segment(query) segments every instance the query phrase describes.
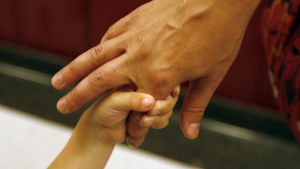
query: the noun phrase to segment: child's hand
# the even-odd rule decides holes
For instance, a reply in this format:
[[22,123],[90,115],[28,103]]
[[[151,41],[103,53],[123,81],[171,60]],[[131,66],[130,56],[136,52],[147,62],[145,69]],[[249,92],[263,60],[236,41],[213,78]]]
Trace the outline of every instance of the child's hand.
[[133,147],[137,147],[141,145],[145,137],[149,130],[149,127],[156,128],[154,129],[159,129],[163,128],[167,126],[169,122],[169,118],[170,118],[173,112],[173,109],[178,99],[180,92],[180,86],[176,86],[170,94],[166,99],[167,100],[157,100],[153,109],[147,113],[131,112],[130,115],[137,114],[139,115],[136,119],[132,118],[128,118],[131,119],[127,122],[135,125],[127,125],[127,130],[130,130],[132,134],[127,136],[127,142],[129,146]]
[[180,91],[180,87],[178,86],[175,88],[174,88],[170,95],[165,99],[167,100],[157,100],[153,109],[146,114],[141,118],[140,125],[143,127],[151,127],[155,129],[160,129],[164,128],[168,125],[169,121],[169,119],[172,115],[173,113],[173,109],[178,99]]
[[[49,167],[49,169],[64,168],[64,169],[79,168],[104,168],[105,165],[114,147],[115,143],[123,142],[126,138],[126,127],[128,114],[132,110],[136,113],[140,114],[142,118],[138,120],[137,126],[150,126],[154,128],[162,128],[166,126],[172,113],[172,110],[177,100],[179,93],[179,86],[170,95],[165,101],[155,101],[152,96],[145,94],[131,91],[128,89],[124,89],[108,93],[97,101],[83,114],[74,130],[73,134],[67,144],[59,155]],[[136,146],[130,142],[129,142],[131,146]],[[137,130],[137,132],[144,132],[141,130]],[[148,128],[141,128],[145,131]],[[143,112],[149,112],[147,113],[141,113]]]
[[155,102],[154,98],[150,95],[142,93],[135,92],[129,89],[122,89],[120,90],[111,92],[101,98],[88,109],[83,115],[87,125],[89,125],[91,129],[95,133],[90,137],[94,137],[100,141],[106,143],[113,144],[123,142],[126,138],[126,120],[130,110],[133,110],[137,112],[147,112],[151,110],[154,106]]
[[[179,87],[176,87],[172,92],[169,97],[165,100],[160,100],[155,102],[154,98],[150,95],[142,93],[135,92],[129,89],[122,89],[108,94],[100,99],[89,108],[85,113],[82,118],[87,120],[86,125],[92,126],[91,127],[90,131],[94,131],[94,135],[98,140],[103,141],[107,143],[113,144],[123,142],[126,138],[126,126],[127,120],[130,111],[135,111],[133,113],[139,113],[142,117],[138,124],[138,125],[144,127],[139,131],[137,133],[145,132],[149,126],[157,129],[164,128],[168,124],[170,116],[172,115],[172,110],[178,98],[179,92]],[[132,146],[136,146],[133,144],[129,141],[128,143]]]

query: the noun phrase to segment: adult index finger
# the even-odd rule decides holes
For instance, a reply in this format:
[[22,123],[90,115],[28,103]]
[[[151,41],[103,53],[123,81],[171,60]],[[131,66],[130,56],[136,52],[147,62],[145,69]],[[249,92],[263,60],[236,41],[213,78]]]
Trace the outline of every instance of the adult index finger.
[[126,71],[122,69],[122,63],[124,58],[127,58],[121,56],[108,63],[105,64],[94,71],[89,75],[85,78],[74,88],[65,96],[58,101],[57,106],[58,111],[64,114],[67,114],[73,112],[103,93],[113,88],[124,86],[130,83],[130,81],[127,76]]
[[125,50],[122,46],[120,42],[120,38],[116,38],[102,43],[90,49],[84,53],[79,56],[74,60],[57,73],[56,74],[52,79],[52,85],[57,89],[63,89],[69,86],[77,81],[81,78],[90,73],[97,68],[109,61],[119,56],[125,52]]

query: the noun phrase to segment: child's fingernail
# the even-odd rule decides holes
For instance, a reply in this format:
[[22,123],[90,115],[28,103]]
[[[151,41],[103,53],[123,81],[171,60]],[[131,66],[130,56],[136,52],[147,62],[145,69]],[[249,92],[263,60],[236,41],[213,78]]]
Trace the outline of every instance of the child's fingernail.
[[196,138],[198,136],[200,125],[199,123],[194,123],[189,125],[187,133],[189,137],[194,138]]
[[146,108],[150,108],[151,107],[153,103],[153,99],[151,98],[144,98],[143,101],[143,106]]

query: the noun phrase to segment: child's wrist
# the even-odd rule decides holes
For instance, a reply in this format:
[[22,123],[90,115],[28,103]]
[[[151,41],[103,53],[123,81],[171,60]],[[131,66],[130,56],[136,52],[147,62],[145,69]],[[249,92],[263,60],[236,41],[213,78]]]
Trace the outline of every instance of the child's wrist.
[[94,131],[90,124],[83,118],[81,118],[74,130],[72,135],[67,144],[63,150],[54,162],[53,162],[49,168],[54,168],[52,169],[61,168],[82,168],[80,166],[84,166],[83,168],[104,168],[105,165],[109,157],[112,152],[114,146],[106,143],[96,138],[95,139]]
[[91,115],[90,112],[87,112],[83,114],[78,123],[74,131],[75,132],[83,138],[85,139],[84,144],[86,144],[88,146],[96,145],[96,146],[100,144],[103,145],[109,146],[113,146],[116,144],[112,140],[107,137],[107,135],[105,127],[95,121]]

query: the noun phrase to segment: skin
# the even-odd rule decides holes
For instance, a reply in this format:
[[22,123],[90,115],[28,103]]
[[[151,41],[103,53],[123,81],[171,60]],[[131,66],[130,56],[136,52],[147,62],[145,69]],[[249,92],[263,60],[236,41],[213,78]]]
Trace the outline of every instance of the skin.
[[[65,169],[84,168],[95,169],[104,168],[114,148],[115,144],[120,143],[126,140],[126,120],[131,110],[133,110],[143,115],[143,116],[140,122],[144,127],[151,127],[162,128],[168,124],[169,119],[172,114],[172,110],[179,96],[179,87],[176,87],[168,97],[168,99],[159,101],[159,103],[151,96],[143,93],[133,92],[127,89],[118,90],[111,93],[111,92],[103,96],[88,109],[84,113],[76,126],[70,139],[62,151],[48,168],[51,169]],[[149,112],[146,114],[140,112],[142,112]],[[153,112],[159,112],[154,115]],[[144,119],[148,117],[148,121]]]
[[[181,117],[180,121],[182,130],[185,136],[190,139],[194,139],[198,137],[201,119],[208,104],[214,92],[224,77],[238,53],[248,22],[261,0],[154,0],[141,6],[111,26],[102,39],[100,44],[92,48],[78,57],[55,75],[52,80],[53,86],[58,89],[64,89],[80,79],[84,78],[73,90],[58,101],[57,108],[61,113],[70,113],[76,110],[86,103],[91,101],[105,91],[116,87],[129,85],[134,86],[138,91],[150,94],[157,99],[165,99],[175,86],[189,80],[190,85],[181,110]],[[137,124],[140,117],[137,113],[131,113],[128,125],[128,137],[132,139],[136,146],[140,145],[147,132]]]

